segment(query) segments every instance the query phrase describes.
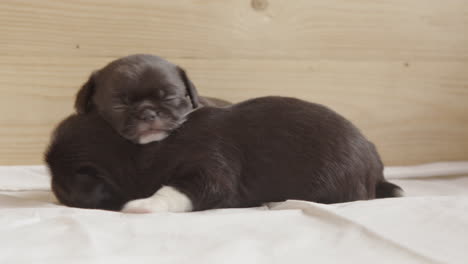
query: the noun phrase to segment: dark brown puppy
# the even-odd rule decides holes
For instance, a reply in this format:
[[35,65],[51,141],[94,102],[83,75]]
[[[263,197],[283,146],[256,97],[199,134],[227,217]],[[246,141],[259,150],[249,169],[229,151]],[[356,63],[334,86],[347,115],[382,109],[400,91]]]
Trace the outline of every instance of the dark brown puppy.
[[95,110],[123,137],[137,143],[143,144],[164,139],[169,133],[185,121],[185,116],[191,111],[201,106],[215,106],[222,107],[231,103],[219,99],[199,97],[196,88],[187,76],[183,69],[157,56],[145,54],[137,54],[118,59],[92,74],[89,79],[82,87],[76,96],[75,107],[78,113],[83,114]]
[[250,100],[225,108],[203,107],[191,113],[187,121],[165,140],[145,145],[137,145],[123,139],[97,115],[74,115],[62,122],[55,131],[51,144],[46,154],[46,160],[52,175],[52,189],[60,201],[66,205],[78,207],[117,210],[123,209],[128,212],[187,211],[217,208],[258,206],[262,203],[296,199],[326,203],[334,203],[395,196],[400,188],[386,181],[383,176],[383,166],[374,145],[367,140],[355,126],[338,114],[323,106],[291,98],[279,97],[265,97]]

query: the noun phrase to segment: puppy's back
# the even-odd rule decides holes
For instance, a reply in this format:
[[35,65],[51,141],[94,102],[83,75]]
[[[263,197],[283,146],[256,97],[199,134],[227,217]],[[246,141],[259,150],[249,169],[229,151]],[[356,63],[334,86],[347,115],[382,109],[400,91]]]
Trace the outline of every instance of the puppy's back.
[[376,198],[376,185],[383,181],[383,166],[379,156],[374,147],[353,124],[340,115],[324,106],[297,99],[284,97],[263,97],[250,100],[222,109],[200,109],[188,118],[194,125],[191,135],[205,133],[205,140],[216,140],[220,134],[223,138],[218,140],[224,147],[224,155],[241,157],[239,172],[241,185],[240,191],[247,203],[254,205],[264,201],[280,201],[286,199],[298,199],[329,203]]

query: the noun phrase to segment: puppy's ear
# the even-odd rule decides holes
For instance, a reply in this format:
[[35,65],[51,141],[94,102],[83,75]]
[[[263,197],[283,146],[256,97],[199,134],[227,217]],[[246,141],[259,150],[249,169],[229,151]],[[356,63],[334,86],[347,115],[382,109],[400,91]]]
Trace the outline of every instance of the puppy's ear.
[[78,169],[72,179],[72,187],[68,195],[68,199],[71,206],[86,208],[91,208],[111,210],[120,210],[124,202],[121,196],[117,193],[115,189],[101,177],[100,177],[97,169],[91,166],[83,166]]
[[187,94],[190,98],[193,108],[198,108],[199,104],[199,98],[198,93],[194,85],[188,77],[186,73],[182,68],[178,67],[177,66],[180,75],[185,85]]
[[94,94],[95,90],[95,80],[97,72],[93,72],[86,83],[83,84],[81,88],[78,92],[75,99],[75,108],[78,114],[83,114],[87,113],[91,111],[93,106],[92,103],[92,98]]

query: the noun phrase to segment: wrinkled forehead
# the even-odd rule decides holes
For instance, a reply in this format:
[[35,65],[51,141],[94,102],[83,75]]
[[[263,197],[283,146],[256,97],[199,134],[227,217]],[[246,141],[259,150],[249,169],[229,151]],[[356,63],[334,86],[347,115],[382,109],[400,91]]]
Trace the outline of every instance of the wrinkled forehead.
[[98,82],[110,87],[115,87],[141,89],[149,88],[150,89],[170,87],[176,89],[180,87],[184,87],[183,81],[176,66],[166,61],[160,60],[155,61],[135,61],[123,63],[118,63],[109,67],[104,68],[100,73]]

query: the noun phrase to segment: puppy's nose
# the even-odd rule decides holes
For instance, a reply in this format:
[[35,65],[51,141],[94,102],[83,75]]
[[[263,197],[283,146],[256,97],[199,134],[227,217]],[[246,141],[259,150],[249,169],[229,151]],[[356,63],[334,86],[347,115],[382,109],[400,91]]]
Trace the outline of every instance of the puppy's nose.
[[156,119],[157,115],[157,114],[154,110],[148,109],[146,109],[142,111],[140,115],[140,119],[144,121],[154,121]]

